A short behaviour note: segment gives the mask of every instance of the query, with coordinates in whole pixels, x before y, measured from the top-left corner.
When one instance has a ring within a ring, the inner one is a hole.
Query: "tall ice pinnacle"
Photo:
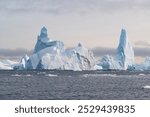
[[[130,43],[128,39],[126,34],[126,30],[124,29],[121,30],[120,40],[117,50],[117,57],[119,61],[119,63],[124,70],[128,69],[128,67],[132,66],[134,62],[134,51],[131,44]]]

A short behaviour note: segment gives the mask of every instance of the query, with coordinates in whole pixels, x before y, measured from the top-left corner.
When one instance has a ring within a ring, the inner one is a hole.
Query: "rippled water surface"
[[[82,72],[66,71],[0,71],[0,99],[31,99],[29,100],[36,99],[71,99],[81,99],[100,100],[105,99],[103,100],[118,99],[136,100],[141,99],[150,99],[150,72],[136,72],[114,71],[86,71]]]

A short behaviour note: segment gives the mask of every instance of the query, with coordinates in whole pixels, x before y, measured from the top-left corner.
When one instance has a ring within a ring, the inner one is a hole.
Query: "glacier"
[[[116,56],[107,55],[103,56],[99,64],[104,70],[127,70],[127,69],[132,67],[134,64],[134,51],[131,44],[130,43],[127,37],[126,30],[124,29],[122,29],[121,32],[119,44],[117,49]]]

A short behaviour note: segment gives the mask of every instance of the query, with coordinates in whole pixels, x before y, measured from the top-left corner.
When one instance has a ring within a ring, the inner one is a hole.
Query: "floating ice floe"
[[[12,74],[14,75],[10,75],[13,76],[18,77],[23,76],[18,74]]]
[[[23,75],[29,77],[33,75],[30,74],[26,74],[28,75]]]
[[[57,75],[53,74],[46,74],[45,76],[53,77],[57,77]]]
[[[145,76],[145,74],[140,73],[139,76]]]
[[[150,86],[148,85],[142,87],[145,89],[150,89]]]

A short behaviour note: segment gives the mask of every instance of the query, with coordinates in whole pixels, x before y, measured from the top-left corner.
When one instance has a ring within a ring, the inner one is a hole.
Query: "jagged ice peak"
[[[40,37],[44,38],[42,37],[48,37],[47,31],[46,27],[43,27],[41,30],[41,31]]]
[[[82,47],[82,44],[80,43],[78,43],[78,47]]]

